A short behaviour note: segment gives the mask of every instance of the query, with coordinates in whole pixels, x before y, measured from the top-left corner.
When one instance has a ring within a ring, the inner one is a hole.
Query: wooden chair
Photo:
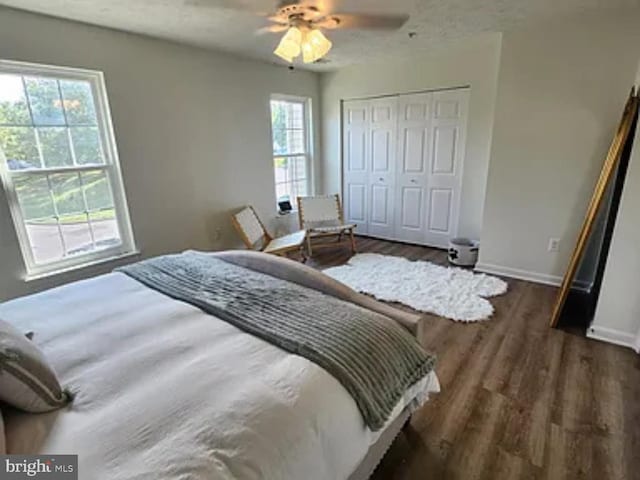
[[[246,246],[250,249],[280,256],[286,256],[290,253],[294,252],[300,255],[302,261],[305,262],[307,258],[304,251],[304,247],[306,236],[306,232],[302,230],[277,238],[273,238],[268,232],[254,210],[252,206],[248,206],[232,216],[232,222]]]
[[[310,257],[313,253],[313,248],[332,247],[340,245],[344,242],[349,242],[353,253],[356,253],[356,243],[354,235],[356,224],[345,224],[339,194],[326,196],[298,197],[298,211],[300,224],[300,228],[306,230],[307,234],[307,251]],[[324,239],[327,238],[335,238],[336,241],[321,241],[312,246],[312,239]]]

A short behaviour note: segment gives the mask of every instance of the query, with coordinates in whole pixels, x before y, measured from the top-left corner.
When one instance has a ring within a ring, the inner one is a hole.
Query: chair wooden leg
[[[350,231],[351,245],[352,253],[356,253],[357,251],[355,238],[354,233],[352,228]]]
[[[308,235],[306,241],[307,239],[307,252],[309,257],[312,257],[313,253],[312,252],[312,244],[310,235]]]

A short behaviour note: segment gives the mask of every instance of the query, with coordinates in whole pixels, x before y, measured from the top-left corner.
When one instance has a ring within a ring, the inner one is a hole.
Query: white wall
[[[479,269],[558,284],[564,273],[596,181],[634,79],[640,53],[637,47],[640,43],[640,19],[637,9],[634,14],[591,17],[553,22],[503,34],[492,150],[482,231]],[[550,237],[561,238],[559,253],[549,253],[547,249]]]
[[[640,281],[640,225],[638,211],[640,204],[640,127],[636,132],[631,160],[624,187],[609,256],[607,260],[603,282],[594,320],[588,332],[588,336],[614,342],[634,348],[640,353],[640,297],[637,292]],[[639,65],[636,83],[640,89],[640,65]]]
[[[275,218],[275,198],[271,153],[269,99],[271,93],[284,93],[311,97],[315,108],[314,124],[319,126],[319,77],[309,72],[291,72],[287,69],[101,28],[0,8],[0,58],[104,70],[135,235],[144,257],[189,248],[213,249],[235,244],[237,239],[229,223],[228,211],[246,203],[253,203],[266,220]],[[113,264],[29,283],[23,282],[24,267],[4,194],[0,191],[0,300],[9,298],[111,270]],[[222,228],[222,238],[216,240],[215,229]]]
[[[459,235],[478,238],[480,234],[493,124],[496,84],[500,52],[500,34],[490,34],[467,40],[429,54],[417,54],[409,60],[389,60],[350,67],[322,75],[322,86],[323,184],[325,193],[341,193],[341,100],[390,94],[406,93],[434,89],[467,85],[471,87],[467,133],[467,142],[459,227]]]

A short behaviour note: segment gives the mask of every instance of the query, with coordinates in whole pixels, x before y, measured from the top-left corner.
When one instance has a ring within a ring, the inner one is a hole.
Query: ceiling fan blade
[[[286,23],[287,19],[287,18],[280,15],[274,14],[270,14],[264,17],[269,21],[272,22],[282,24]]]
[[[332,14],[315,23],[315,25],[321,28],[334,29],[360,29],[383,30],[396,30],[402,27],[409,19],[409,15],[382,15],[360,14]]]
[[[335,8],[335,4],[334,0],[316,0],[314,3],[319,12],[323,13],[326,15],[331,13]]]
[[[255,35],[262,35],[270,33],[277,33],[282,32],[288,29],[289,27],[288,25],[284,24],[274,24],[276,25],[272,25],[261,28],[255,31]]]

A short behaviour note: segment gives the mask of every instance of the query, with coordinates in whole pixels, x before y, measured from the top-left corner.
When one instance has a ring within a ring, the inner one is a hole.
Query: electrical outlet
[[[558,238],[553,238],[553,237],[549,239],[548,247],[548,251],[551,252],[557,252],[559,251],[560,239]]]

